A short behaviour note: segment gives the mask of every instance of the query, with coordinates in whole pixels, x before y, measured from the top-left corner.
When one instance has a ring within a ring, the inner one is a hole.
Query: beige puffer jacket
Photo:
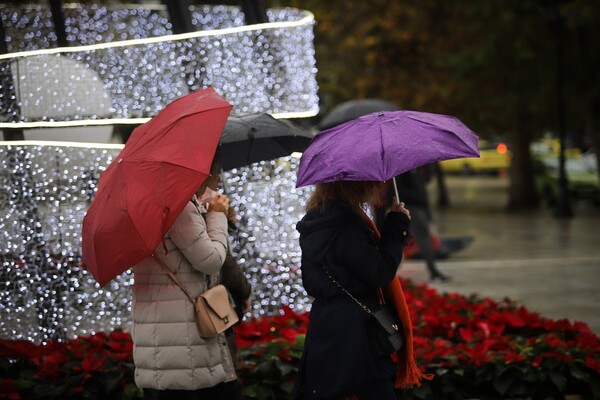
[[[173,283],[155,259],[148,257],[134,267],[134,278],[132,306],[133,320],[132,335],[134,344],[135,382],[139,388],[191,390],[214,386],[220,383],[236,380],[234,367],[224,334],[208,340],[200,338],[195,325],[193,305],[179,287]],[[166,255],[162,243],[157,247],[156,252],[186,288],[190,294],[194,296],[219,283],[219,272],[224,261],[227,249],[227,223],[225,214],[221,212],[207,212],[204,217],[200,213],[207,211],[202,207],[189,202],[165,235],[167,251]]]

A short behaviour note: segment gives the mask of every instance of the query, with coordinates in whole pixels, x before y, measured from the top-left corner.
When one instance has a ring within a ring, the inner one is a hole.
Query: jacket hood
[[[347,224],[361,222],[361,217],[354,210],[344,203],[332,201],[317,209],[309,211],[302,220],[297,223],[296,228],[300,234],[300,244],[303,256],[307,257],[316,262],[323,260],[328,249],[334,240],[338,232]]]

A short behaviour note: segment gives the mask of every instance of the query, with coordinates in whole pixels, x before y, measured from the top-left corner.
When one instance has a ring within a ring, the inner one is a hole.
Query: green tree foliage
[[[315,39],[318,73],[323,113],[341,101],[357,98],[377,97],[393,101],[402,108],[456,115],[483,137],[503,136],[509,139],[513,157],[509,203],[510,209],[524,209],[537,207],[539,203],[533,182],[532,162],[529,147],[531,140],[547,131],[556,132],[558,111],[557,46],[559,38],[564,44],[564,79],[566,128],[568,133],[587,132],[588,137],[600,142],[600,88],[599,3],[582,0],[503,0],[469,1],[401,0],[392,2],[383,0],[347,1],[288,0],[270,2],[274,5],[298,7],[312,11],[316,16]],[[565,29],[558,37],[558,21]]]

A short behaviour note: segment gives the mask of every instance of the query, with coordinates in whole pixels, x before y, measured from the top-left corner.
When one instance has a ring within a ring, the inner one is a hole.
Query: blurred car
[[[577,200],[588,200],[593,202],[596,206],[600,206],[600,181],[598,175],[596,154],[591,150],[577,156],[565,157],[565,172],[568,184],[567,186],[570,198]],[[546,204],[551,206],[556,204],[558,193],[559,162],[557,157],[546,156],[538,154],[535,159],[536,182],[538,190]]]
[[[506,142],[489,142],[481,139],[479,142],[480,158],[462,158],[443,161],[439,163],[444,172],[451,173],[476,174],[481,174],[485,173],[492,174],[497,174],[505,172],[509,168],[511,160],[511,155]]]
[[[560,146],[560,141],[556,138],[552,138],[547,137],[541,138],[531,143],[531,151],[534,156],[542,158],[556,158],[559,156]],[[566,158],[577,158],[581,156],[581,151],[579,148],[570,146],[566,143],[564,152]]]

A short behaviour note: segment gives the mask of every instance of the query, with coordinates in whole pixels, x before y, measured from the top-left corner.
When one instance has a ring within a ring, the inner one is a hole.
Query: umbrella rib
[[[381,148],[381,165],[383,169],[385,165],[386,150],[384,144],[383,137],[384,139],[382,126],[380,123],[379,127],[379,131]],[[383,171],[386,172],[388,171]]]

